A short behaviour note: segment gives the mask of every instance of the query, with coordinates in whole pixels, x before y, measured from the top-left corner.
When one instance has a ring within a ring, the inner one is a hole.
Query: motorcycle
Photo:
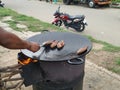
[[[87,23],[84,15],[80,15],[72,16],[66,13],[64,13],[60,12],[60,5],[54,14],[54,19],[52,23],[53,24],[60,27],[60,25],[61,27],[63,23],[65,27],[68,28],[69,28],[69,27],[74,29],[79,32],[85,31],[84,30],[86,25],[89,25]]]
[[[1,0],[0,1],[0,7],[4,7],[4,2],[3,4]]]

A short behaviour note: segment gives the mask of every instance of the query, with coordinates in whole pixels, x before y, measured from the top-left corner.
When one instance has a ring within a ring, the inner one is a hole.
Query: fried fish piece
[[[57,46],[58,42],[59,41],[55,40],[51,43],[50,47],[53,48],[55,48]]]
[[[55,40],[50,40],[45,42],[41,45],[46,46],[51,45],[54,41]]]
[[[59,49],[63,48],[65,44],[63,40],[62,40],[58,42],[57,47]]]
[[[77,55],[79,55],[85,52],[86,51],[87,51],[88,46],[84,46],[86,47],[81,48],[77,51]]]

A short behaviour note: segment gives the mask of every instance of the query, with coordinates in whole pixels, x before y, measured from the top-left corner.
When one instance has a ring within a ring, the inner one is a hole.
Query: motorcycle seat
[[[69,19],[74,20],[75,19],[79,19],[84,18],[84,15],[80,15],[70,16],[69,14]]]

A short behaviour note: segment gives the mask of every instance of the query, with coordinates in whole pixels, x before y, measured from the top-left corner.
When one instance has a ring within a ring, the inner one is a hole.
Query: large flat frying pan
[[[86,38],[83,36],[82,35],[68,32],[47,32],[45,33],[39,34],[31,37],[26,40],[31,41],[39,43],[40,45],[46,41],[51,40],[57,40],[59,41],[64,40],[65,46],[61,49],[60,50],[56,48],[55,49],[47,48],[42,47],[41,50],[37,51],[39,52],[34,53],[26,49],[22,49],[21,52],[27,56],[31,58],[34,58],[34,55],[37,54],[42,54],[36,59],[44,61],[58,61],[69,60],[74,58],[78,58],[82,56],[87,54],[91,49],[92,45],[90,41]],[[87,52],[82,53],[84,54],[77,55],[76,53],[78,49],[85,47],[86,46],[88,47],[86,51]]]

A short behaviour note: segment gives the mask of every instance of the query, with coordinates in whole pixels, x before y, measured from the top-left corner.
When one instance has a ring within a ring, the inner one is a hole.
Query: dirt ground
[[[116,58],[120,57],[120,52],[110,52],[102,50],[103,45],[102,44],[94,43],[93,42],[93,47],[91,52],[87,55],[87,59],[96,64],[99,66],[101,66],[111,71],[113,71],[120,75],[120,65],[117,65],[116,60]]]

